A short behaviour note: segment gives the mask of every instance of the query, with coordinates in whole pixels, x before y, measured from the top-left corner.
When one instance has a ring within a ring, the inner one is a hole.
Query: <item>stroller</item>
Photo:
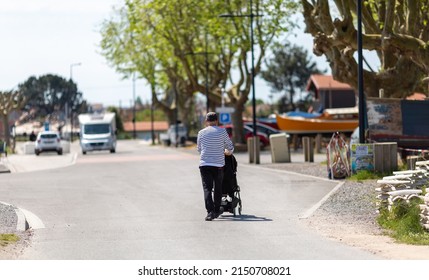
[[[238,185],[236,176],[237,168],[237,161],[233,155],[225,155],[224,177],[222,184],[222,200],[221,205],[225,212],[231,212],[234,216],[241,215],[242,209],[242,203],[240,195],[240,188]]]

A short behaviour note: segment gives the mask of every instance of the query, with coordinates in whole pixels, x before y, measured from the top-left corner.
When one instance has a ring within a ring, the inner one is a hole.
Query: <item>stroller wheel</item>
[[[238,216],[241,215],[242,211],[241,202],[239,202],[235,208],[234,207],[233,212],[234,216]]]

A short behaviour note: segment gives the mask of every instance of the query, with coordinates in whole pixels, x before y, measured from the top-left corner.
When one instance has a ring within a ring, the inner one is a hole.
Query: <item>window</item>
[[[110,133],[110,128],[109,124],[92,124],[88,125],[85,125],[84,128],[84,134],[105,134]]]

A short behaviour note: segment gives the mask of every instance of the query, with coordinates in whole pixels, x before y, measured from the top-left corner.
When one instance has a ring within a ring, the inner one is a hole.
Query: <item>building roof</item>
[[[313,85],[318,90],[331,89],[342,89],[353,90],[353,89],[350,85],[343,83],[337,81],[333,79],[332,75],[328,75],[314,74],[315,75],[311,75],[308,81],[306,88],[307,91],[310,91]]]
[[[151,131],[151,123],[152,122],[148,121],[136,122],[136,131]],[[169,126],[167,121],[154,121],[154,130],[157,131],[167,131]],[[123,123],[124,129],[124,131],[131,132],[134,130],[133,122],[125,122]]]

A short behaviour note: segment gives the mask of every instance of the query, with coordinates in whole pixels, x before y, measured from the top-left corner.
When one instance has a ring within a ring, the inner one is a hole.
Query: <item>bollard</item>
[[[407,156],[406,161],[407,159],[407,164],[408,170],[415,170],[416,166],[416,162],[417,162],[419,157],[417,156]]]
[[[312,138],[305,136],[307,137],[302,137],[303,148],[304,152],[304,158],[305,162],[314,162],[314,151],[312,143]]]
[[[260,163],[260,141],[259,137],[249,137],[247,140],[247,147],[249,155],[249,163],[261,164]]]
[[[320,154],[321,153],[322,143],[321,144],[322,140],[322,133],[321,135],[320,133],[316,135],[315,141],[315,145],[316,153]]]
[[[274,134],[270,135],[270,145],[271,151],[272,163],[289,162],[291,162],[290,151],[288,140],[288,135],[285,133],[281,133],[277,134]]]
[[[256,164],[260,164],[260,138],[257,136],[252,138],[254,138],[253,142],[254,140],[254,163]]]
[[[249,137],[247,140],[247,148],[249,156],[249,163],[253,163],[254,161],[254,150],[253,137]]]
[[[374,167],[375,171],[383,173],[390,173],[398,169],[397,150],[397,142],[385,142],[383,143],[374,143]]]

